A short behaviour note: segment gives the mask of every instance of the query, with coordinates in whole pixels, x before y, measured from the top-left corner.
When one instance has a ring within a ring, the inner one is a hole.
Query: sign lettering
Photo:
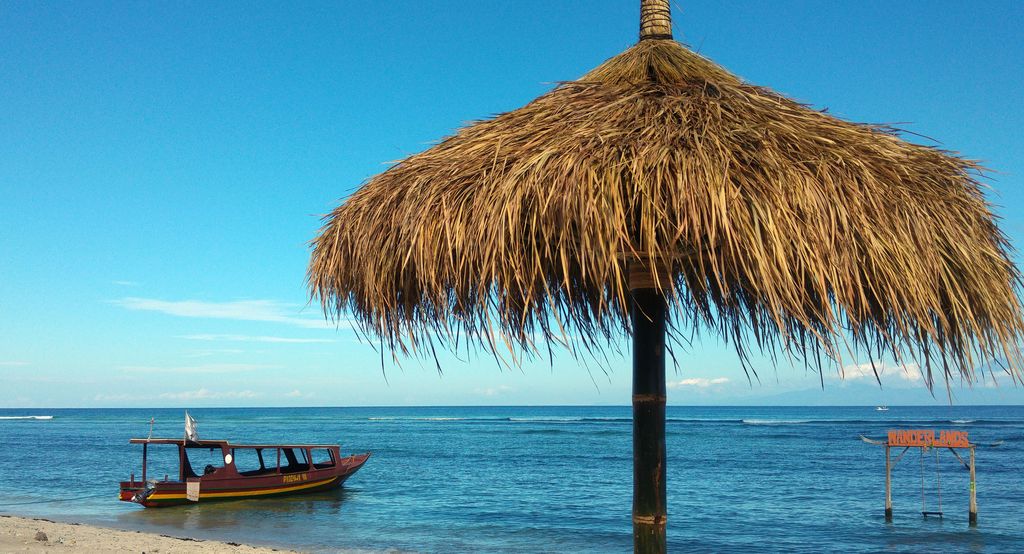
[[[933,447],[966,448],[970,447],[967,431],[941,430],[936,438],[936,432],[931,430],[889,430],[888,435],[888,445],[899,447]]]
[[[300,482],[308,480],[308,474],[304,473],[299,474],[285,475],[283,477],[283,483],[291,483]]]

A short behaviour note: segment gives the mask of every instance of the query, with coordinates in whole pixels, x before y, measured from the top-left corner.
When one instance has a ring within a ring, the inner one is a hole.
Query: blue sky
[[[367,178],[470,121],[519,107],[560,81],[573,79],[636,42],[638,1],[351,1],[328,3],[5,3],[0,8],[0,372],[0,407],[71,406],[627,404],[630,379],[628,358],[613,358],[608,368],[585,368],[567,355],[503,371],[489,357],[465,361],[442,355],[443,375],[414,359],[381,371],[379,355],[347,328],[324,325],[318,307],[308,305],[304,279],[310,241],[324,214]],[[1024,4],[1017,2],[678,2],[674,9],[675,36],[742,77],[850,120],[896,124],[984,162],[997,172],[989,183],[1004,229],[1019,248],[1024,238],[1021,154]],[[759,362],[760,382],[749,384],[733,351],[710,338],[678,354],[681,372],[670,375],[669,403],[945,403],[944,391],[931,399],[912,368],[886,367],[883,389],[869,385],[861,360],[850,360],[845,382],[829,374],[822,394],[817,376],[797,367]],[[959,402],[1024,402],[1022,390],[988,384],[954,391]]]

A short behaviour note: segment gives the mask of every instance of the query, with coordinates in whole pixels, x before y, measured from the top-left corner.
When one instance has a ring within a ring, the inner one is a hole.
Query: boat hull
[[[335,468],[310,470],[305,472],[219,478],[208,476],[198,479],[198,496],[196,501],[188,499],[188,484],[180,481],[158,481],[147,486],[138,482],[122,482],[119,497],[121,501],[134,502],[146,507],[163,507],[194,503],[272,497],[317,492],[339,487],[366,462],[370,454],[364,454],[343,459]]]

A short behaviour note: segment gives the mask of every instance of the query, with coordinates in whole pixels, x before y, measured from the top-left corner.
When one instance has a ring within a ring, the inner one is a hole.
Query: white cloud
[[[501,385],[497,387],[484,388],[480,389],[475,389],[474,392],[476,394],[490,397],[505,393],[515,391],[512,387],[505,385]]]
[[[296,338],[272,336],[256,336],[225,334],[194,334],[179,337],[187,340],[206,341],[252,342],[267,343],[327,343],[336,342],[332,339],[312,338]]]
[[[232,355],[242,354],[246,352],[245,350],[237,349],[205,349],[203,350],[196,350],[183,354],[187,357],[194,358],[200,358],[221,355],[227,354]]]
[[[0,367],[22,367],[30,365],[30,362],[20,361],[0,361]]]
[[[5,381],[29,383],[41,383],[54,384],[61,388],[65,388],[78,385],[92,385],[101,382],[94,378],[73,378],[66,375],[41,375],[37,372],[24,372],[27,374],[15,376],[4,376]]]
[[[913,363],[894,365],[883,363],[876,363],[873,368],[871,363],[852,364],[843,367],[840,373],[840,378],[850,381],[865,379],[876,380],[875,371],[877,371],[879,377],[883,379],[887,376],[895,374],[899,378],[905,381],[914,382],[919,381],[923,378],[919,366]]]
[[[705,388],[715,385],[719,385],[727,383],[731,380],[727,377],[709,378],[702,378],[689,378],[678,381],[668,383],[667,387],[672,389],[688,387]]]
[[[143,398],[138,395],[129,394],[125,394],[96,394],[93,399],[94,401],[101,402],[119,402],[135,400],[139,400]]]
[[[116,280],[111,282],[112,284],[125,287],[136,287],[141,284],[135,281],[123,280]]]
[[[133,373],[233,373],[248,372],[279,367],[270,365],[234,363],[215,363],[213,364],[207,364],[191,366],[178,366],[172,367],[150,366],[123,366],[119,368],[122,372]]]
[[[333,328],[336,324],[320,318],[298,317],[298,311],[294,306],[270,300],[247,300],[220,302],[211,302],[195,300],[168,301],[157,299],[126,297],[112,302],[129,310],[152,311],[180,317],[272,322],[307,328]],[[337,326],[345,327],[351,324],[344,319]]]
[[[173,392],[166,392],[159,395],[159,398],[164,399],[184,401],[191,400],[207,400],[230,399],[252,399],[261,395],[250,390],[217,392],[204,388],[193,391]]]

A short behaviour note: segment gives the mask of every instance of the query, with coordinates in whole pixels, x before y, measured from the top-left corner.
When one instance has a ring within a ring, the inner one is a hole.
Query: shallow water
[[[0,410],[0,513],[37,516],[173,534],[328,552],[337,550],[593,552],[631,551],[631,412],[629,407],[440,407],[436,408],[346,408],[196,409],[200,436],[244,442],[341,442],[343,453],[373,451],[372,459],[339,491],[302,496],[149,509],[116,501],[117,482],[140,470],[141,447],[126,444],[129,437],[147,436],[149,417],[156,417],[155,436],[181,436],[183,411],[158,409]],[[872,407],[669,407],[667,429],[670,551],[899,552],[943,551],[1012,552],[1024,550],[1024,407],[893,407],[883,414]],[[944,520],[920,518],[923,474],[929,510],[937,508],[935,451],[922,458],[915,448],[894,468],[894,524],[883,522],[884,449],[860,442],[858,434],[881,439],[890,427],[968,430],[972,441],[982,444],[1005,440],[998,448],[978,448],[977,487],[979,526],[967,526],[968,476],[949,451],[939,452],[938,464]],[[53,419],[9,419],[13,417],[50,415]]]

